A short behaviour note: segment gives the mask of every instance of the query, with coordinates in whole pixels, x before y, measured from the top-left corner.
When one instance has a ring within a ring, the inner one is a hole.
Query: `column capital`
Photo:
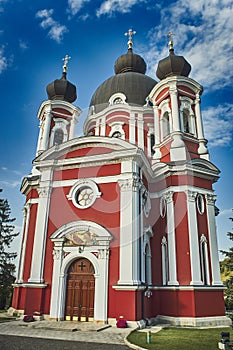
[[[207,205],[211,205],[214,206],[215,204],[216,199],[216,195],[210,194],[205,194],[206,201]]]
[[[38,188],[38,193],[40,198],[45,198],[51,195],[52,191],[52,187],[50,186],[46,187],[44,187]]]
[[[178,95],[178,91],[176,86],[170,86],[169,89],[170,94],[173,95]]]
[[[137,191],[141,186],[141,182],[138,175],[135,173],[134,172],[132,178],[126,179],[122,179],[118,180],[119,185],[121,189],[121,191],[131,191],[129,190]]]
[[[63,251],[61,247],[57,248],[55,247],[52,253],[53,253],[53,259],[56,260],[61,260],[63,256]]]
[[[109,249],[100,249],[98,252],[98,259],[105,259],[105,260],[109,258]]]
[[[164,194],[163,195],[163,196],[165,199],[167,203],[167,204],[173,202],[173,197],[174,191],[169,191]]]
[[[51,104],[50,104],[46,106],[45,105],[44,112],[45,114],[49,116],[51,116],[52,108]]]
[[[193,202],[194,202],[197,196],[197,192],[189,190],[186,191],[188,201]]]

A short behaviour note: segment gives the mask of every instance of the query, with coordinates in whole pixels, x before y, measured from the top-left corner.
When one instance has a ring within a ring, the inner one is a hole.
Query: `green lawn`
[[[230,332],[231,342],[233,339],[233,331],[229,328],[198,329],[171,328],[166,328],[157,333],[151,333],[151,344],[147,344],[147,333],[134,331],[127,337],[128,341],[132,343],[140,346],[147,349],[164,350],[218,350],[218,342],[221,338],[220,334],[222,331],[226,332]]]

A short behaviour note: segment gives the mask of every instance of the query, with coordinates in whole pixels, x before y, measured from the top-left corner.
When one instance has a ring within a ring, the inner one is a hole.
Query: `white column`
[[[169,272],[169,276],[168,285],[178,285],[177,276],[176,254],[176,247],[175,226],[174,208],[173,195],[174,191],[170,191],[164,194],[165,199],[166,197],[167,209],[167,232],[168,248]]]
[[[178,92],[176,86],[170,86],[169,92],[170,92],[171,101],[172,119],[172,136],[173,140],[171,144],[171,152],[170,150],[171,161],[184,160],[186,159],[186,152],[182,138],[182,134],[180,128],[179,106],[178,103]]]
[[[47,106],[49,107],[45,108],[45,113],[44,111],[45,119],[43,125],[43,132],[41,146],[39,151],[43,151],[47,149],[49,144],[49,134],[51,125],[52,113],[51,113],[52,111],[51,106]]]
[[[24,214],[22,228],[22,235],[21,250],[19,260],[18,270],[17,277],[17,283],[22,283],[23,281],[23,274],[25,259],[25,255],[27,240],[28,233],[28,229],[30,213],[30,204],[26,204],[24,207]]]
[[[135,133],[135,117],[134,113],[131,112],[130,114],[129,125],[129,142],[133,144],[137,143],[136,142]]]
[[[108,316],[108,277],[109,253],[109,249],[107,246],[106,248],[100,249],[98,251],[98,259],[100,274],[99,276],[95,276],[95,282],[96,286],[95,291],[96,289],[95,298],[94,317],[95,321],[100,321],[107,322]]]
[[[55,244],[53,252],[53,274],[51,290],[51,295],[50,314],[50,318],[61,320],[63,318],[63,314],[62,313],[62,317],[59,312],[59,305],[61,305],[61,299],[63,287],[62,289],[61,284],[61,279],[57,277],[60,276],[61,267],[62,263],[63,255],[63,246],[64,238],[55,240]]]
[[[100,120],[98,118],[96,121],[95,132],[95,136],[99,136],[100,134],[100,129],[99,131],[100,127],[99,129],[100,124]]]
[[[77,117],[78,117],[77,113],[74,112],[74,115],[73,113],[72,118],[70,122],[70,128],[69,139],[71,139],[75,138],[76,134],[76,125],[78,121]]]
[[[190,255],[191,273],[192,281],[191,279],[190,285],[202,285],[203,283],[201,279],[201,274],[200,253],[199,245],[198,230],[197,224],[196,205],[196,200],[197,192],[195,192],[188,190],[186,194],[187,196],[188,219],[189,240],[190,250]]]
[[[155,161],[159,161],[161,158],[161,153],[159,145],[160,145],[160,128],[159,119],[158,110],[158,106],[153,106],[154,116],[154,129],[155,143],[154,148],[155,154],[154,152],[153,158]]]
[[[102,117],[101,121],[100,122],[100,136],[106,136],[106,121],[105,117]]]
[[[49,211],[50,197],[52,188],[48,187],[43,187],[39,188],[38,193],[39,191],[39,197],[37,214],[35,231],[33,249],[32,259],[31,266],[31,273],[28,282],[35,283],[43,283],[44,260],[46,244],[46,239],[48,219]]]
[[[207,218],[209,235],[210,255],[211,259],[212,281],[212,285],[222,285],[220,274],[218,248],[215,218],[215,201],[216,197],[212,194],[206,194],[205,196],[206,200],[207,214]]]
[[[209,156],[207,147],[206,146],[206,141],[204,138],[203,126],[201,113],[200,104],[200,98],[199,93],[196,94],[195,105],[196,122],[197,128],[197,135],[199,142],[198,154],[200,154],[200,157],[205,159],[209,160]]]
[[[121,196],[120,203],[121,205],[120,212],[120,278],[117,284],[128,285],[136,285],[140,284],[139,277],[139,271],[140,267],[138,258],[140,253],[139,250],[139,233],[140,229],[139,202],[139,176],[135,173],[131,173],[127,179],[118,181],[121,191]]]
[[[138,147],[144,150],[144,126],[143,115],[142,113],[138,113],[137,132],[138,130]]]

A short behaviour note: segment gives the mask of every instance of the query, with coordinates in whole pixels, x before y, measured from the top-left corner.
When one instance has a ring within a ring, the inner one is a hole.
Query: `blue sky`
[[[47,99],[46,85],[62,75],[62,58],[68,53],[71,57],[68,70],[68,79],[77,86],[78,98],[75,104],[85,112],[96,87],[113,74],[114,61],[127,50],[127,39],[123,34],[131,27],[137,32],[134,38],[134,52],[143,56],[147,63],[147,74],[157,80],[155,73],[158,61],[168,55],[168,43],[166,35],[169,31],[174,32],[175,54],[184,56],[192,66],[190,77],[202,84],[204,88],[202,99],[202,113],[205,130],[205,136],[209,141],[208,145],[212,162],[221,170],[221,177],[215,187],[220,214],[217,218],[219,249],[228,249],[231,243],[226,236],[226,232],[232,230],[232,224],[229,219],[233,205],[232,157],[233,137],[233,49],[233,5],[232,0],[173,0],[169,1],[147,0],[40,0],[0,0],[0,81],[1,91],[0,186],[3,190],[1,196],[8,199],[12,212],[12,216],[16,218],[16,230],[20,230],[24,197],[19,190],[22,177],[30,173],[35,153],[38,134],[37,112],[42,101]],[[78,126],[78,133],[82,134],[81,119]],[[19,246],[20,237],[14,243],[15,248]]]

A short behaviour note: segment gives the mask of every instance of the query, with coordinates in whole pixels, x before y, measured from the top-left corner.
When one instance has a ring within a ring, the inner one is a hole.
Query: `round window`
[[[69,193],[67,196],[68,200],[72,200],[74,206],[80,209],[84,209],[88,208],[93,205],[96,199],[100,197],[102,193],[100,192],[97,184],[93,181],[89,179],[81,179],[83,180],[79,180],[74,184]]]
[[[83,207],[87,207],[87,206],[91,205],[94,196],[92,188],[91,188],[87,186],[82,186],[84,187],[79,188],[76,193],[75,198],[78,205]]]

